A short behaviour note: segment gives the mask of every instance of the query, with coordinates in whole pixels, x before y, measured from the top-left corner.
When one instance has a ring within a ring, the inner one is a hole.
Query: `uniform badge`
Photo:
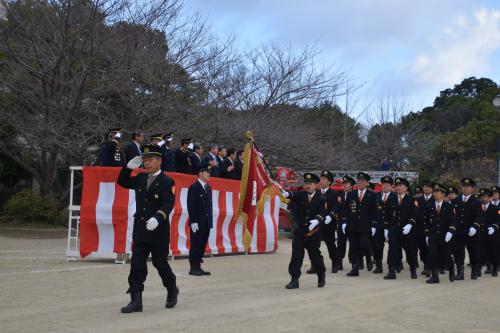
[[[154,196],[155,199],[158,199],[159,197],[158,193],[157,195],[156,193]]]

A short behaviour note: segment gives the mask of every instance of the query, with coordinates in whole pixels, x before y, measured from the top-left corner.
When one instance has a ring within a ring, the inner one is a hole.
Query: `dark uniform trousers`
[[[191,266],[195,267],[199,267],[202,262],[202,258],[203,258],[208,241],[210,232],[210,229],[206,229],[198,230],[195,234],[190,228],[190,240],[191,244],[189,252],[189,261]]]
[[[427,244],[424,229],[424,218],[425,210],[428,205],[435,205],[434,200],[431,195],[430,199],[426,201],[424,195],[414,200],[417,207],[416,230],[415,236],[417,249],[419,256],[420,261],[424,263],[424,269],[430,269],[429,265],[427,261],[429,248]]]
[[[336,256],[337,264],[341,265],[345,257],[347,248],[347,242],[348,238],[346,234],[342,230],[342,210],[337,211],[337,217],[336,221],[337,226],[336,230],[337,236],[336,252]],[[343,207],[347,193],[340,193],[338,197],[340,207]]]
[[[153,266],[156,268],[161,278],[163,284],[167,289],[169,291],[174,291],[176,284],[176,277],[171,268],[168,262],[169,246],[169,242],[163,243],[151,243],[139,241],[133,241],[132,248],[132,254],[130,272],[128,279],[129,284],[129,288],[128,292],[142,292],[144,289],[144,282],[148,274],[147,263],[148,256],[151,252]]]
[[[385,239],[384,230],[382,229],[377,229],[374,236],[371,239],[372,246],[373,250],[373,256],[376,261],[382,261],[385,244]]]
[[[443,202],[439,213],[436,209],[436,204],[434,201],[425,205],[424,220],[425,235],[428,236],[428,240],[429,244],[427,262],[430,269],[435,270],[442,269],[443,265],[448,267],[448,269],[453,270],[453,261],[451,254],[452,246],[450,245],[455,237],[455,234],[452,238],[450,242],[446,243],[445,240],[446,233],[450,232],[450,233],[454,234],[456,230],[455,223],[455,216],[453,206],[449,203]]]
[[[317,274],[323,274],[326,270],[320,250],[321,240],[319,232],[307,237],[302,234],[302,232],[295,230],[293,234],[292,247],[292,256],[289,264],[288,271],[292,278],[300,278],[301,274],[301,269],[305,253],[306,249],[313,266]]]
[[[353,264],[357,264],[360,258],[366,255],[366,256],[370,254],[370,236],[369,232],[354,232],[348,231],[349,249],[349,261]]]
[[[467,202],[463,201],[461,196],[452,201],[457,219],[456,224],[457,231],[452,243],[452,252],[456,265],[464,265],[465,255],[465,249],[467,249],[471,266],[475,269],[477,269],[480,263],[480,240],[481,226],[480,222],[481,214],[481,206],[480,202],[472,197],[469,198]],[[477,232],[474,236],[470,237],[468,234],[471,226],[475,228]]]
[[[170,225],[168,217],[173,208],[175,198],[172,190],[174,185],[173,179],[161,173],[149,182],[147,173],[141,173],[134,177],[131,176],[132,170],[123,167],[118,178],[118,184],[123,187],[135,190],[136,200],[136,211],[134,220],[132,250],[132,256],[130,266],[130,273],[128,278],[129,286],[128,292],[142,292],[144,289],[144,282],[148,274],[147,263],[148,257],[151,253],[153,265],[157,270],[162,280],[163,284],[169,292],[175,291],[176,285],[176,276],[172,271],[168,263],[170,232]],[[147,230],[146,223],[153,216],[159,223],[156,229],[152,231]]]
[[[321,241],[321,233],[318,227],[309,231],[310,221],[314,219],[318,221],[320,225],[323,223],[326,212],[326,198],[317,190],[312,197],[306,191],[297,191],[290,193],[289,199],[294,203],[294,212],[295,218],[292,245],[292,254],[289,265],[288,271],[292,278],[299,278],[301,274],[301,268],[306,249],[316,274],[319,276],[325,273],[325,265],[320,251]]]
[[[321,224],[320,229],[321,235],[323,240],[327,247],[329,257],[333,263],[337,263],[338,261],[337,256],[337,252],[335,244],[335,221],[333,221],[328,224]]]
[[[482,209],[482,228],[480,238],[481,261],[481,265],[488,264],[492,265],[492,267],[496,272],[498,268],[499,253],[500,233],[500,212],[497,206],[490,204],[486,210]],[[493,228],[494,232],[492,235],[487,234],[490,227]]]

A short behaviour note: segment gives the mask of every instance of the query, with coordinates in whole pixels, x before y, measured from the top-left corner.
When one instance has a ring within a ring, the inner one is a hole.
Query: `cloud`
[[[491,69],[493,58],[500,49],[500,10],[483,8],[475,11],[470,18],[463,15],[457,15],[455,20],[451,24],[444,26],[431,39],[428,48],[417,54],[408,69],[418,84],[451,85],[459,82],[466,77],[486,75]],[[500,65],[500,62],[496,58],[496,66]]]

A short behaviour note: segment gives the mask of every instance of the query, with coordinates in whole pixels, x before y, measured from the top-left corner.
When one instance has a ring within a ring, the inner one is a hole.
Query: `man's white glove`
[[[141,156],[137,156],[133,158],[127,163],[127,168],[130,169],[134,169],[138,168],[142,165],[143,161]]]
[[[495,229],[493,227],[489,227],[488,230],[488,235],[492,235],[495,231]]]
[[[429,237],[427,236],[426,235],[425,240],[428,247],[429,245]]]
[[[388,229],[385,229],[384,232],[384,236],[386,241],[388,241],[389,237],[388,236]]]
[[[158,146],[162,147],[165,143],[165,141],[163,140],[159,142],[158,141]]]
[[[330,215],[327,215],[325,219],[325,223],[327,226],[330,222],[331,223],[332,220]]]
[[[319,221],[316,219],[312,220],[311,219],[309,227],[309,231],[312,231],[315,227],[319,225]]]
[[[147,230],[151,231],[155,230],[158,226],[159,223],[156,218],[152,217],[146,222],[146,226]]]
[[[372,238],[374,236],[376,232],[376,228],[372,227],[371,230],[372,234]]]
[[[477,231],[474,227],[470,227],[468,235],[471,237],[475,235]]]
[[[285,198],[289,198],[289,192],[288,192],[284,190],[282,190],[282,194],[283,194]]]
[[[122,135],[122,134],[123,133],[119,132],[115,134],[114,137],[114,138],[119,139],[121,139]]]
[[[199,230],[199,228],[198,223],[191,223],[191,228],[194,234],[195,233]]]
[[[445,242],[448,243],[451,239],[453,235],[451,234],[453,233],[447,232],[445,236]]]
[[[346,223],[342,224],[342,230],[345,235],[346,233],[346,224],[344,224]]]
[[[410,232],[412,228],[412,225],[410,224],[406,224],[408,225],[405,225],[403,229],[403,233],[404,235],[408,235]]]

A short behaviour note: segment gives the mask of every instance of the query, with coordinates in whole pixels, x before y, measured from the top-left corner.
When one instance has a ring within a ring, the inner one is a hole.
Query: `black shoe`
[[[212,274],[208,271],[203,270],[200,266],[199,270],[201,271],[202,275],[208,276]]]
[[[355,277],[359,276],[359,272],[358,268],[354,263],[352,266],[352,270],[346,274],[347,276],[351,277]]]
[[[379,274],[383,273],[383,270],[381,261],[377,261],[376,263],[376,267],[373,272],[375,274]]]
[[[430,278],[426,280],[426,283],[431,284],[435,284],[439,283],[439,277],[438,270],[432,270],[432,274]]]
[[[417,279],[417,276],[416,267],[410,267],[411,279]]]
[[[175,290],[172,292],[168,292],[165,307],[168,308],[174,308],[177,303],[177,299],[179,294],[179,290],[178,287],[175,287]]]
[[[310,269],[305,272],[308,274],[316,274],[315,270],[311,267]]]
[[[364,268],[364,261],[362,258],[359,262],[358,266],[358,270],[364,270],[365,266]]]
[[[121,308],[121,313],[126,313],[141,312],[143,311],[142,298],[142,292],[132,292],[131,294],[130,292],[131,298],[131,299],[130,303],[126,306]]]
[[[478,276],[477,270],[473,268],[471,268],[471,280],[477,280]]]
[[[393,267],[389,267],[389,272],[384,277],[385,280],[391,280],[396,279],[396,269]]]
[[[492,267],[491,265],[487,265],[486,268],[486,269],[484,273],[487,274],[492,274]]]
[[[336,264],[334,263],[332,263],[331,273],[338,273],[338,269]]]
[[[427,275],[427,269],[424,268],[420,274],[423,275]]]
[[[343,266],[342,262],[338,264],[337,267],[338,271],[343,271]]]
[[[189,270],[189,275],[198,276],[202,276],[204,275],[202,271],[200,270],[202,269],[196,268],[191,268],[190,272]]]
[[[292,278],[292,280],[284,287],[287,289],[295,289],[299,288],[299,282],[297,278]]]
[[[395,268],[397,273],[399,273],[404,269],[402,261],[401,261],[397,264],[396,268]]]
[[[497,270],[498,269],[494,268],[492,270],[491,276],[493,277],[497,277],[498,275]]]
[[[483,276],[482,275],[481,268],[480,267],[476,269],[476,275],[479,277]]]
[[[318,275],[318,288],[321,288],[325,286],[325,273],[323,273]]]
[[[464,280],[464,267],[460,265],[457,265],[457,271],[455,279],[456,280],[461,281],[459,280]]]
[[[449,274],[449,278],[450,282],[452,282],[456,279],[455,268],[454,270],[454,265],[450,265],[448,270]]]
[[[440,274],[442,275],[446,273],[444,269],[440,269],[439,271],[439,275]]]
[[[373,269],[373,262],[371,257],[367,257],[367,269],[368,271],[372,271]]]

